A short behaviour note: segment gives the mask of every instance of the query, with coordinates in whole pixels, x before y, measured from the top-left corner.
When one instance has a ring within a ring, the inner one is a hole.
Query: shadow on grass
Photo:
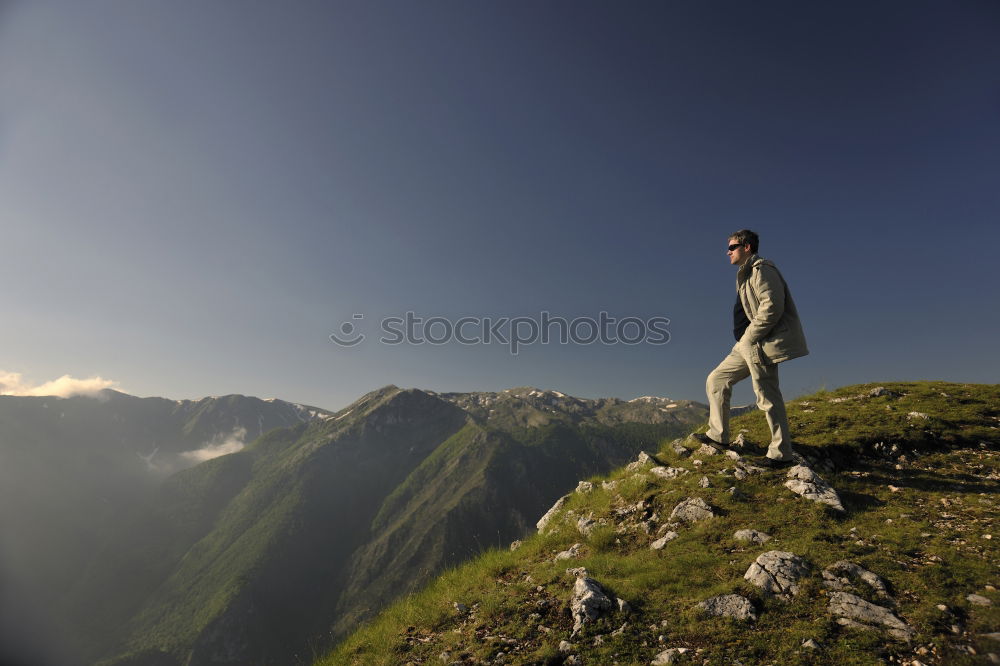
[[[849,491],[839,491],[841,501],[848,515],[865,512],[885,506],[887,503],[872,495]]]
[[[948,474],[926,470],[897,470],[879,466],[874,466],[868,479],[874,484],[886,485],[891,484],[897,487],[934,492],[959,492],[973,494],[985,493],[990,494],[1000,494],[1000,484],[986,482],[980,477],[963,473]]]

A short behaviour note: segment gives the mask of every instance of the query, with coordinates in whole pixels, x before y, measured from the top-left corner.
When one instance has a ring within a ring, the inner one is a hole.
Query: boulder
[[[701,602],[697,606],[711,616],[727,617],[739,620],[756,620],[756,614],[752,603],[744,597],[736,594],[730,594],[716,596]]]
[[[598,582],[588,576],[581,576],[576,579],[570,605],[571,613],[574,620],[573,635],[577,634],[584,624],[595,620],[602,615],[613,610],[615,605]]]
[[[798,593],[797,581],[808,572],[808,566],[802,558],[789,552],[773,550],[760,555],[745,573],[744,578],[762,589],[764,593],[787,600]]]
[[[687,648],[670,648],[657,654],[650,663],[651,666],[665,666],[671,664],[677,663],[684,654],[690,650]]]
[[[893,637],[903,640],[911,640],[915,634],[915,630],[889,610],[881,606],[876,605],[848,592],[835,591],[831,594],[828,611],[832,615],[837,619],[838,624],[852,628],[871,630],[885,630]]]
[[[580,481],[576,487],[575,492],[580,493],[588,493],[592,491],[594,487],[592,482],[584,481]]]
[[[633,472],[641,471],[646,465],[655,464],[655,459],[647,453],[643,451],[639,455],[636,461],[628,464],[625,469],[628,471]]]
[[[651,543],[650,548],[654,550],[662,550],[669,541],[675,539],[680,535],[676,532],[672,531],[668,531],[664,536],[656,540]]]
[[[686,498],[675,506],[670,515],[670,520],[678,520],[685,523],[693,523],[710,518],[714,517],[715,515],[711,508],[703,499],[697,498]]]
[[[579,550],[582,544],[577,543],[572,545],[569,549],[560,552],[555,556],[554,561],[557,562],[563,560],[571,559],[579,557]]]
[[[742,541],[762,545],[771,539],[770,535],[751,529],[743,529],[734,533],[733,538],[738,541]]]
[[[784,485],[793,492],[807,499],[828,505],[836,511],[845,512],[838,493],[816,473],[810,468],[804,465],[795,465],[787,472],[787,480]]]

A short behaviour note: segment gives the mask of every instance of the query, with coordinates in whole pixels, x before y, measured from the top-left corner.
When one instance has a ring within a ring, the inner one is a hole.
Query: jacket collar
[[[752,254],[743,265],[739,267],[737,277],[738,282],[742,282],[747,279],[754,265],[763,259],[757,254]]]

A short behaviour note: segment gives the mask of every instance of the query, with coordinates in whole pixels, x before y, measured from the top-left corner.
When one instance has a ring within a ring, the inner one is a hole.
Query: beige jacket
[[[808,349],[796,308],[784,279],[773,263],[753,254],[737,272],[737,289],[741,303],[750,323],[738,344],[751,346],[754,354],[762,364],[774,364],[809,354]]]

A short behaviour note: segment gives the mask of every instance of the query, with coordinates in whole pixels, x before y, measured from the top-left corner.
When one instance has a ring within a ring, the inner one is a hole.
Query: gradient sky
[[[798,304],[812,355],[781,366],[785,397],[858,382],[927,379],[996,383],[1000,375],[996,221],[1000,207],[1000,5],[988,0],[811,3],[787,2],[277,2],[7,2],[0,12],[0,225],[4,267],[0,368],[37,385],[62,376],[107,378],[129,393],[184,398],[239,392],[339,409],[364,392],[389,383],[444,391],[495,390],[526,384],[586,397],[659,395],[704,401],[704,377],[730,349],[734,272],[723,253],[728,233],[747,226],[762,235],[760,254],[778,263]],[[388,346],[378,342],[378,320],[410,311],[424,317],[598,316],[669,317],[669,345],[535,345],[513,356],[505,345]],[[358,313],[365,343],[340,348],[327,338]],[[748,382],[735,400],[752,400]]]

